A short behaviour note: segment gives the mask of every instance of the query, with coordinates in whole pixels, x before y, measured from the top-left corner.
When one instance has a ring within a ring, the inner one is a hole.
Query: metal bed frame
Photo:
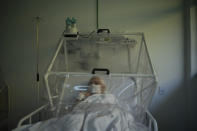
[[[53,109],[54,107],[53,100],[52,102],[53,97],[50,92],[50,89],[48,83],[48,78],[50,75],[57,74],[56,72],[52,72],[52,68],[56,58],[64,42],[65,37],[63,36],[62,36],[56,50],[55,54],[52,59],[46,73],[44,77],[46,88],[49,95],[49,103],[41,106],[34,111],[23,117],[18,123],[17,127],[21,127],[24,123],[27,124],[32,124],[32,118],[36,115],[45,110],[43,109],[49,108]],[[158,131],[157,121],[156,120],[148,110],[148,108],[145,113],[146,113],[146,119],[147,119],[146,123],[148,127],[148,131]],[[65,73],[67,74],[67,78],[70,75],[88,75],[88,73],[75,74],[74,72],[62,72],[58,72],[58,75],[65,75]],[[158,81],[154,68],[153,64],[151,62],[153,73],[154,71],[154,75],[151,76],[154,77],[156,78],[156,81]],[[131,35],[141,35],[143,40],[144,38],[145,40],[144,33],[134,33]],[[140,75],[138,74],[128,74],[126,75],[133,76],[138,76]],[[145,77],[148,75],[142,74],[140,76]],[[118,76],[123,74],[112,74],[116,76]],[[145,42],[145,46],[146,50],[148,50],[146,44]],[[150,61],[150,56],[148,52],[148,58]]]
[[[38,108],[34,111],[23,117],[19,122],[17,126],[17,127],[21,127],[25,121],[26,122],[28,122],[25,124],[30,124],[34,123],[32,121],[32,117],[33,119],[34,115],[38,114],[48,107],[49,105],[47,104],[45,105],[44,105]],[[147,122],[148,126],[147,124],[148,128],[148,131],[158,131],[157,121],[155,119],[152,115],[147,109],[146,112],[147,120],[148,124]]]

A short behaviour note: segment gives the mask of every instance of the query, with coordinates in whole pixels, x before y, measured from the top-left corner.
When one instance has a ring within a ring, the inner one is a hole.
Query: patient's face
[[[93,94],[99,94],[104,93],[104,92],[106,88],[105,83],[104,85],[104,80],[99,77],[95,76],[91,78],[89,83],[90,87],[89,91]]]

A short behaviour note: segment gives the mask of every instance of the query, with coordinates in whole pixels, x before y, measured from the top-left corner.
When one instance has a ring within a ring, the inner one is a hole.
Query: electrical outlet
[[[159,95],[164,95],[165,94],[165,90],[163,88],[162,90],[160,86],[159,88]]]

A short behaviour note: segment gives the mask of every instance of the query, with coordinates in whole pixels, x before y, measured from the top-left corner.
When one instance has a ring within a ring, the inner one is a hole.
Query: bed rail
[[[19,122],[17,126],[17,127],[21,127],[24,122],[28,120],[29,120],[28,123],[28,124],[32,124],[32,117],[43,110],[44,109],[49,105],[47,104],[45,105],[44,105],[40,107],[34,111],[22,118]],[[146,113],[148,121],[147,120],[148,124],[148,129],[149,127],[148,131],[158,131],[157,121],[155,119],[152,115],[147,109],[146,112]]]
[[[157,122],[150,112],[147,110],[146,109],[146,113],[148,120],[148,129],[149,127],[148,131],[158,131],[158,127]]]
[[[40,107],[34,111],[27,115],[22,118],[19,122],[17,126],[18,127],[22,126],[22,125],[25,121],[29,120],[28,124],[32,124],[32,117],[36,114],[40,112],[48,106],[48,104],[44,105]]]

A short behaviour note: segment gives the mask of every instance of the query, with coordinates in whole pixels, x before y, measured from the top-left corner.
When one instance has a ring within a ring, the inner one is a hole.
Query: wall
[[[193,130],[197,130],[196,124],[195,123],[197,116],[197,111],[196,113],[197,108],[196,101],[197,83],[197,36],[196,38],[197,34],[197,9],[195,5],[193,5],[190,10],[191,12],[191,78],[192,76],[190,91],[191,89],[190,104],[191,111],[190,113],[190,117],[191,125],[190,125]]]
[[[11,117],[11,127],[15,126],[17,121],[23,116],[36,108],[36,102],[35,73],[36,69],[35,62],[35,26],[32,21],[33,17],[38,15],[42,17],[43,19],[40,26],[40,67],[41,77],[43,75],[53,54],[59,38],[64,28],[64,21],[67,16],[72,16],[78,18],[78,27],[81,32],[89,32],[96,28],[96,0],[76,1],[78,0],[62,0],[54,2],[51,0],[44,0],[40,1],[36,0],[20,0],[18,1],[12,1],[2,4],[1,13],[2,18],[1,23],[1,44],[0,55],[2,60],[1,65],[6,75],[7,80],[11,88],[12,103],[10,119]],[[185,117],[187,116],[186,107],[185,89],[183,86],[183,70],[184,66],[183,55],[184,50],[183,45],[183,19],[182,0],[148,0],[118,0],[114,1],[110,0],[104,1],[99,0],[99,28],[109,28],[113,31],[144,32],[152,60],[158,75],[160,88],[157,90],[150,108],[151,111],[157,119],[160,131],[181,130],[186,131]]]
[[[191,63],[192,61],[191,66],[192,64],[191,70],[192,74],[191,74],[193,78],[196,74],[197,72],[197,58],[196,60],[197,52],[197,43],[196,45],[197,41],[197,37],[196,39],[197,31],[197,25],[196,27],[197,19],[197,10],[196,6],[193,5],[190,10],[191,12],[191,47],[192,45],[191,50]]]

